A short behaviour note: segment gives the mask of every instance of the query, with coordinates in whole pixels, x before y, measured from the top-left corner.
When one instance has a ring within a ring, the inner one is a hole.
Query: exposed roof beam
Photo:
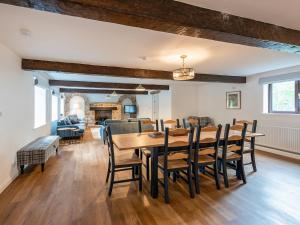
[[[103,94],[112,94],[114,90],[117,94],[139,95],[148,95],[148,91],[141,91],[125,90],[121,90],[103,89],[86,89],[68,88],[60,88],[60,92],[63,93],[86,93]]]
[[[77,81],[57,80],[49,80],[49,85],[52,86],[74,87],[80,87],[99,88],[106,88],[125,89],[135,89],[137,88],[139,84],[127,83],[117,83],[97,82],[93,82]],[[169,90],[169,86],[167,85],[144,84],[143,84],[142,85],[143,87],[148,90]]]
[[[108,22],[159,31],[182,35],[208,39],[238,44],[278,50],[286,52],[296,53],[300,53],[300,31],[286,28],[275,25],[257,21],[195,6],[171,0],[133,0],[129,1],[119,0],[99,0],[95,1],[85,0],[36,0],[32,1],[24,0],[0,0],[0,2],[13,5],[25,7],[67,15]]]
[[[47,61],[27,59],[22,59],[22,69],[27,70],[55,71],[60,72],[73,73],[91,75],[120,77],[131,78],[157,79],[173,80],[172,72],[168,71],[152,70],[132,68],[127,68],[106,66],[92,65],[73,63],[68,63]],[[246,77],[242,76],[213,75],[209,74],[196,74],[194,79],[189,81],[210,82],[235,83],[246,83]]]

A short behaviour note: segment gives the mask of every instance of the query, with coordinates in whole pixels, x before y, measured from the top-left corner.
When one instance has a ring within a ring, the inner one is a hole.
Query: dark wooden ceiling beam
[[[52,86],[71,87],[79,87],[98,88],[105,88],[124,89],[135,89],[137,88],[139,84],[127,83],[117,83],[97,82],[93,82],[77,81],[57,80],[49,80],[49,85]],[[164,85],[146,84],[142,84],[143,87],[148,90],[169,90],[169,85]]]
[[[36,0],[32,1],[24,0],[0,0],[3,3],[57,13],[67,15],[108,22],[159,31],[182,35],[208,39],[232,43],[271,49],[294,53],[300,53],[300,31],[286,28],[275,25],[257,21],[195,6],[171,0],[132,0],[128,1],[120,0],[99,0],[95,1],[87,0]]]
[[[131,68],[127,68],[106,66],[92,65],[73,63],[68,63],[47,61],[27,59],[22,59],[22,69],[27,70],[53,71],[60,72],[80,74],[90,75],[119,77],[128,78],[154,79],[173,80],[172,72],[168,71],[152,70]],[[242,76],[213,75],[209,74],[196,74],[194,79],[188,81],[209,82],[234,83],[246,83],[246,77]]]
[[[125,90],[121,90],[103,89],[86,89],[68,88],[60,88],[60,93],[82,93],[99,94],[112,94],[114,90],[117,94],[139,95],[148,95],[148,91],[141,91]]]

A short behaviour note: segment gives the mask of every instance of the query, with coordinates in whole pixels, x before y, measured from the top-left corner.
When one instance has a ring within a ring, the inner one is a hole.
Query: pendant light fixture
[[[114,90],[110,96],[113,97],[118,97],[118,95],[115,90]]]
[[[136,91],[145,91],[146,89],[141,85],[143,84],[139,84],[136,89]]]
[[[190,80],[194,78],[195,77],[195,73],[193,68],[189,68],[185,67],[185,60],[187,57],[187,55],[183,55],[181,56],[182,62],[182,67],[173,71],[173,79],[176,80]]]

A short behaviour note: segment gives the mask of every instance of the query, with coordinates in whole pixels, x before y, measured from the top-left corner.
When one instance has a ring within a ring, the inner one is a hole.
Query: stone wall
[[[84,108],[85,114],[85,119],[88,125],[94,125],[95,123],[95,112],[94,110],[90,110],[90,105],[93,104],[93,106],[110,107],[117,107],[117,110],[113,110],[112,113],[112,119],[124,119],[128,118],[128,115],[124,114],[123,107],[124,104],[136,104],[136,96],[134,95],[121,95],[118,100],[117,102],[90,102],[88,96],[89,95],[77,93],[66,93],[64,94],[65,98],[65,108],[64,106],[65,111],[65,115],[70,115],[70,100],[75,96],[79,96],[83,98],[85,103],[85,110]]]

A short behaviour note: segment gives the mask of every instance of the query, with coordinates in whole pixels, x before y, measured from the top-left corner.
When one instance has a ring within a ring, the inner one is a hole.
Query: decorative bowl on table
[[[157,138],[164,137],[164,133],[156,131],[149,133],[148,136],[153,138]]]
[[[178,128],[170,130],[169,131],[169,135],[172,136],[184,136],[188,135],[188,131],[189,132],[187,129],[183,128]]]

